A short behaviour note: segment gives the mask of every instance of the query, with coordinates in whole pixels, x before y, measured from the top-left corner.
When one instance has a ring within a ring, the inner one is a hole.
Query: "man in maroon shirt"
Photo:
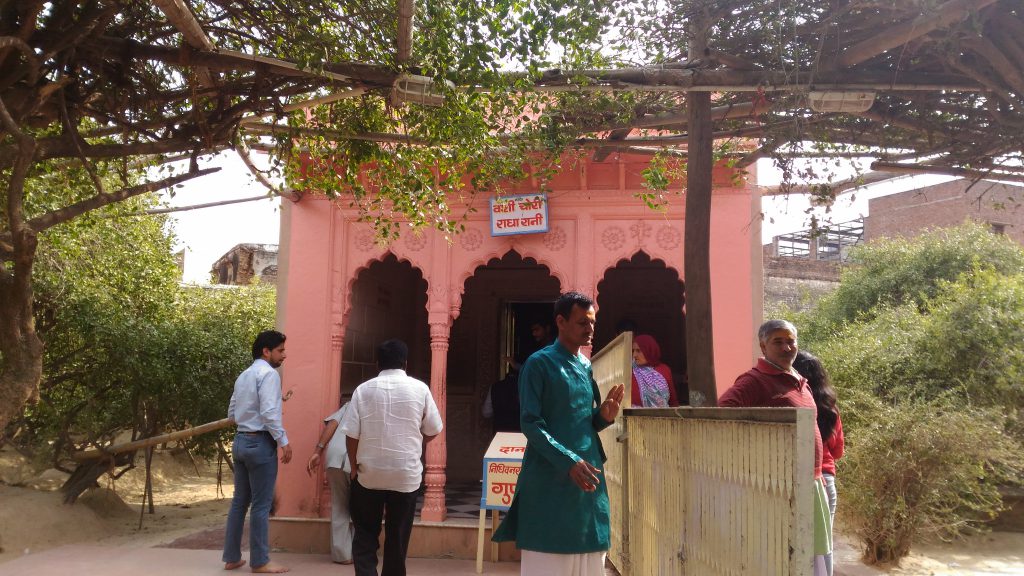
[[[792,366],[798,352],[797,329],[792,323],[784,320],[769,320],[761,325],[758,331],[758,339],[763,356],[752,369],[740,375],[731,387],[722,394],[718,401],[719,407],[788,407],[812,409],[816,417],[816,405],[808,383]],[[823,503],[824,489],[821,485],[823,448],[820,434],[816,425],[813,425],[815,441],[814,456],[814,473],[816,488],[816,509],[820,508]],[[831,553],[831,526],[827,526],[827,546],[819,543],[818,533],[815,539],[815,556]],[[816,564],[815,574],[822,573]],[[816,533],[820,529],[816,521]]]

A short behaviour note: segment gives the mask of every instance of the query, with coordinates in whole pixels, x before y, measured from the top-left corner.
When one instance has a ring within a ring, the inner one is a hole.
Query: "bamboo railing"
[[[235,423],[232,419],[226,418],[220,420],[181,430],[111,446],[72,453],[72,458],[78,462],[87,462],[111,456],[119,453],[138,450],[160,444],[188,438],[229,427]]]
[[[602,479],[606,482],[611,504],[611,519],[612,546],[608,554],[615,566],[622,566],[626,555],[628,542],[623,541],[629,534],[628,518],[623,500],[627,496],[628,462],[625,452],[626,445],[622,442],[625,420],[619,416],[614,424],[600,433],[601,441],[608,459],[602,467]],[[603,399],[611,388],[618,384],[625,384],[625,392],[621,406],[626,407],[631,406],[632,332],[623,332],[592,357],[593,374]]]

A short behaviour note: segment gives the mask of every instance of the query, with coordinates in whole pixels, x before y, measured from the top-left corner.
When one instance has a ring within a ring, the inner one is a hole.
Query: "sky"
[[[185,249],[185,268],[183,278],[186,282],[208,284],[213,263],[235,245],[241,243],[278,244],[280,224],[280,197],[268,198],[261,200],[172,213],[174,232],[177,238],[177,250]],[[221,171],[188,181],[170,197],[164,192],[164,200],[171,206],[186,206],[265,195],[268,191],[251,176],[249,171],[234,152],[226,152],[199,162],[201,167],[221,166]],[[262,166],[261,154],[253,153],[254,163]]]
[[[279,244],[281,198],[268,198],[257,201],[172,213],[178,249],[185,249],[184,281],[202,284],[209,283],[211,267],[216,260],[238,243]],[[199,162],[201,167],[220,166],[222,171],[187,182],[170,197],[165,194],[165,200],[172,206],[185,206],[265,195],[268,190],[257,182],[234,152],[226,152]],[[820,207],[813,211],[821,221],[843,222],[866,216],[869,198],[947,181],[953,178],[936,176],[903,177],[863,188],[840,196],[829,212]],[[763,197],[762,241],[767,244],[774,236],[808,228],[810,222],[809,203],[805,195]],[[757,167],[757,184],[763,186],[777,185],[782,175],[767,161],[760,161]],[[264,155],[253,153],[254,161],[261,166],[266,163]]]

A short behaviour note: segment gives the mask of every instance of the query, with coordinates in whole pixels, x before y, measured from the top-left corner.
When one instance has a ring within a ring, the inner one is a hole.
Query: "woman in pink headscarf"
[[[632,374],[631,398],[633,407],[670,407],[679,406],[670,368],[665,364],[660,362],[661,351],[659,346],[651,335],[639,335],[634,338],[632,351],[634,360]]]

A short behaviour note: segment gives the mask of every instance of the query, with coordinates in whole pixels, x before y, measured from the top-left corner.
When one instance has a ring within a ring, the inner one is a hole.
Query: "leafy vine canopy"
[[[384,237],[398,234],[400,222],[455,232],[476,191],[501,191],[502,183],[533,174],[542,184],[569,152],[602,160],[617,152],[651,156],[655,161],[645,174],[654,191],[679,180],[665,176],[686,161],[689,90],[713,93],[714,146],[719,158],[741,169],[761,158],[775,158],[795,180],[793,158],[870,156],[873,171],[839,183],[828,174],[811,191],[827,200],[847,187],[883,175],[928,172],[1017,181],[1024,179],[1020,158],[1024,143],[1024,8],[1018,0],[797,1],[669,0],[646,2],[618,0],[485,0],[325,2],[159,0],[154,2],[8,2],[0,4],[0,164],[6,189],[17,189],[18,166],[27,165],[26,177],[62,169],[126,174],[120,186],[100,186],[65,206],[28,201],[27,223],[38,231],[109,203],[205,174],[194,159],[222,148],[272,150],[291,188],[324,193],[359,206]],[[194,160],[183,173],[149,171],[143,183],[128,175],[143,161],[157,163],[183,155]],[[7,213],[0,248],[10,251]]]

